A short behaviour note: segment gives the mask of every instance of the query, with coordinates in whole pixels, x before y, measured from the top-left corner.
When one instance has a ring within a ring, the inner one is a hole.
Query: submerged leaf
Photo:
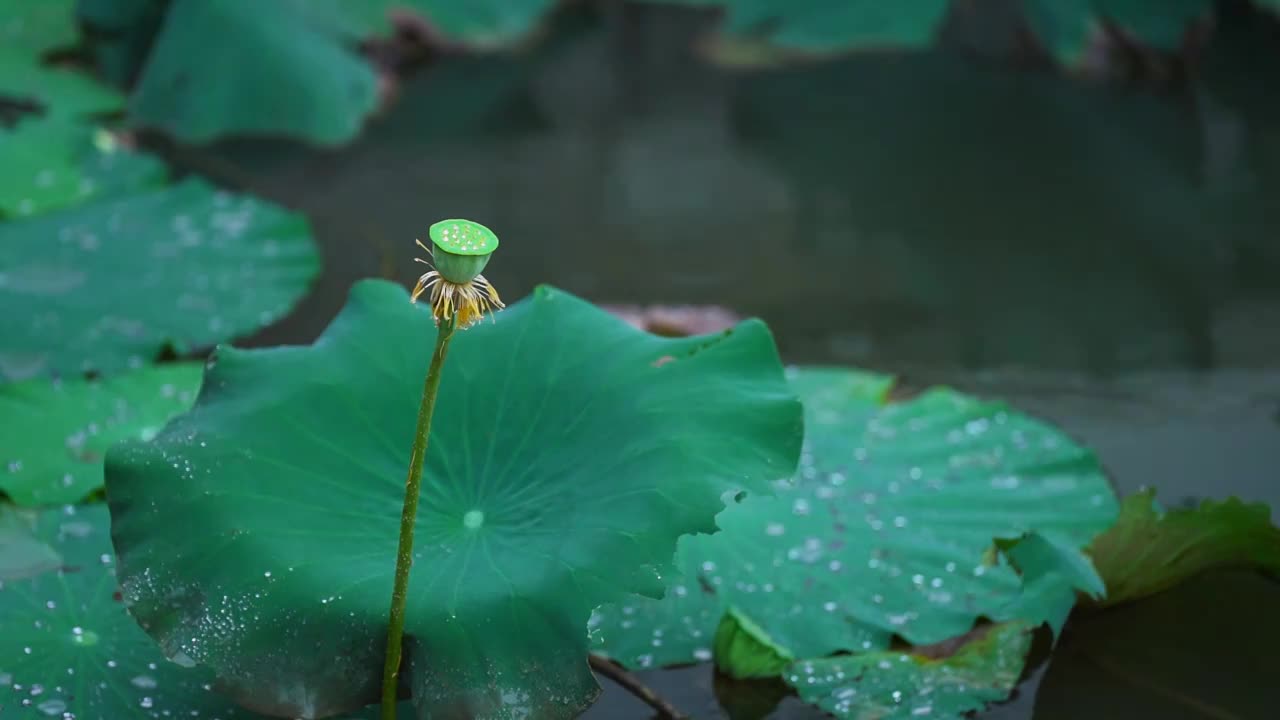
[[[7,429],[0,437],[0,489],[19,505],[48,504],[76,502],[103,486],[103,458],[108,448],[119,441],[136,438],[149,439],[173,416],[186,410],[194,400],[203,374],[200,363],[150,367],[101,381],[78,380],[60,381],[34,380],[23,383],[0,385],[0,425]]]
[[[167,174],[164,164],[154,157],[117,148],[108,133],[73,119],[54,116],[25,120],[12,129],[0,129],[0,216],[25,217],[84,202],[92,198],[112,197],[165,182]]]
[[[1280,529],[1271,523],[1271,510],[1264,504],[1248,504],[1234,498],[1223,501],[1205,501],[1196,509],[1160,511],[1155,505],[1155,492],[1148,490],[1125,498],[1116,524],[1094,540],[1087,550],[1107,586],[1107,596],[1095,604],[1109,606],[1128,602],[1160,592],[1206,570],[1226,568],[1257,569],[1280,575]]]
[[[992,627],[979,637],[966,643],[953,656],[937,659],[899,652],[880,652],[803,661],[793,664],[785,677],[803,699],[816,705],[839,718],[859,720],[904,720],[912,718],[958,718],[1007,698],[1018,681],[1031,645],[1030,624],[1021,622],[1013,622]]]
[[[883,378],[847,371],[800,370],[791,380],[806,404],[806,446],[795,482],[778,484],[776,497],[748,497],[717,517],[722,533],[682,539],[677,559],[677,571],[663,600],[639,599],[600,609],[592,623],[597,648],[622,663],[639,668],[710,659],[711,636],[730,606],[764,630],[773,644],[797,657],[821,657],[840,651],[866,652],[886,648],[894,633],[914,644],[929,644],[966,633],[977,619],[1056,621],[1062,606],[1045,598],[1055,584],[1064,589],[1057,597],[1074,598],[1073,577],[1057,572],[1044,576],[1031,595],[1006,561],[984,562],[995,538],[1011,538],[1036,530],[1079,548],[1113,521],[1117,501],[1094,455],[1051,427],[1004,408],[939,388],[907,402],[881,406],[889,385]]]
[[[207,346],[257,329],[281,317],[305,291],[319,268],[307,221],[303,217],[255,199],[219,191],[194,178],[174,186],[88,204],[33,218],[0,224],[0,346],[0,379],[18,380],[39,375],[71,376],[86,371],[110,373],[145,364],[169,344],[181,351]]]
[[[444,368],[424,473],[406,623],[406,676],[421,709],[498,718],[566,717],[586,707],[599,691],[586,663],[586,622],[592,608],[632,593],[658,594],[679,535],[715,530],[714,515],[739,491],[767,491],[771,480],[792,474],[801,438],[801,409],[784,380],[770,333],[756,320],[717,336],[667,340],[646,334],[570,295],[545,287],[454,341]],[[136,615],[163,646],[211,667],[245,705],[281,715],[311,717],[356,706],[378,694],[404,484],[419,395],[435,332],[429,309],[409,303],[405,289],[381,280],[356,285],[345,309],[313,345],[253,351],[219,350],[194,410],[174,420],[151,443],[120,445],[107,456],[107,490],[126,597]]]
[[[266,720],[212,692],[212,675],[203,669],[190,667],[190,659],[180,654],[167,658],[127,612],[118,597],[106,506],[47,511],[37,516],[34,529],[28,524],[23,542],[62,555],[67,566],[13,580],[0,574],[0,617],[5,622],[0,637],[0,710],[6,720],[46,720],[51,717],[121,720],[136,718],[199,718],[229,720]],[[6,544],[5,515],[0,512],[0,569],[6,566],[20,546]],[[216,620],[225,627],[240,621],[231,613]],[[365,710],[358,717],[376,718],[376,711]]]

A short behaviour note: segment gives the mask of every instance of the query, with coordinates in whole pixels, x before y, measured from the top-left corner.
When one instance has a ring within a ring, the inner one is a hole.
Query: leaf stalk
[[[417,420],[405,489],[393,590],[390,607],[381,701],[381,720],[396,720],[396,707],[398,696],[398,681],[402,652],[402,640],[409,580],[413,559],[413,545],[424,460],[443,366],[456,326],[456,316],[440,319],[434,349],[424,384]]]

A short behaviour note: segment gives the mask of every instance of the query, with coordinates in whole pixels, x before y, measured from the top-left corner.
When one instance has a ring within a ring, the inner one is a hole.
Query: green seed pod
[[[482,271],[499,244],[497,236],[488,228],[478,223],[462,219],[448,219],[433,224],[429,230],[429,236],[433,244],[433,263],[435,268],[446,281],[456,284],[470,283]]]

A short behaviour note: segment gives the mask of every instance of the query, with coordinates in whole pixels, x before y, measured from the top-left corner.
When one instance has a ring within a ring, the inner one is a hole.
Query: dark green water
[[[1235,495],[1280,506],[1280,94],[1280,28],[1225,23],[1190,88],[1091,82],[943,54],[869,57],[758,74],[734,74],[710,68],[688,50],[702,23],[693,15],[649,8],[561,34],[521,57],[444,59],[405,80],[401,100],[354,145],[334,153],[249,142],[184,155],[189,166],[309,213],[325,252],[326,274],[296,314],[254,342],[308,342],[340,308],[351,282],[375,274],[413,282],[413,238],[441,216],[466,216],[485,222],[501,234],[504,249],[486,273],[510,300],[548,282],[600,303],[716,303],[769,321],[789,362],[853,364],[902,374],[909,386],[943,382],[1012,403],[1062,425],[1099,452],[1122,492],[1153,484],[1166,502]],[[1275,660],[1248,647],[1280,644],[1275,587],[1232,576],[1212,579],[1078,628],[1048,669],[1039,668],[1015,701],[988,714],[993,718],[1261,718],[1280,704],[1280,692],[1262,668]],[[647,674],[653,685],[697,717],[758,717],[773,704],[768,692],[720,686],[721,705],[708,668]],[[589,718],[646,717],[642,705],[611,688]],[[817,717],[817,713],[788,698],[773,717]],[[1239,606],[1219,613],[1224,586]]]

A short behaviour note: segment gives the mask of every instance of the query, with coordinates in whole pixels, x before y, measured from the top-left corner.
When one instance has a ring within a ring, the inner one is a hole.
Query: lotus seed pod
[[[432,260],[435,268],[445,280],[457,284],[469,283],[482,272],[499,242],[497,236],[488,228],[478,223],[462,219],[448,219],[433,224],[428,231],[434,247]]]

